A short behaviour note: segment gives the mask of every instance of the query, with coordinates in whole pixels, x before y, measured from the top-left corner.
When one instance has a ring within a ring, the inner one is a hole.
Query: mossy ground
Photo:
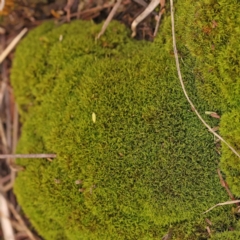
[[[51,162],[43,160],[18,160],[18,163],[25,166],[26,170],[18,175],[15,190],[19,202],[37,230],[46,239],[160,239],[171,229],[174,239],[208,239],[205,218],[209,218],[214,223],[211,227],[213,236],[217,239],[226,235],[230,239],[235,239],[239,229],[237,221],[229,206],[225,206],[214,210],[206,215],[201,213],[217,203],[228,200],[228,196],[220,184],[216,172],[219,157],[214,149],[214,139],[201,124],[190,108],[182,92],[177,75],[171,43],[170,17],[165,17],[159,36],[154,43],[140,42],[129,39],[129,34],[121,24],[114,22],[110,25],[106,34],[96,43],[95,38],[101,27],[90,22],[75,22],[57,27],[51,23],[47,23],[31,32],[17,49],[11,77],[17,101],[20,107],[23,124],[22,134],[17,150],[23,153],[54,152],[58,157]],[[199,6],[191,1],[186,1],[182,4],[177,6],[177,19],[179,50],[181,56],[184,81],[192,99],[202,114],[211,107],[211,103],[203,98],[203,91],[199,90],[199,61],[187,40],[191,31],[187,28],[187,35],[182,31],[187,19]],[[205,117],[209,124],[216,126],[219,121]],[[92,113],[96,113],[96,123],[92,119]],[[228,231],[231,227],[236,229],[234,233]],[[188,15],[185,8],[190,2]],[[199,10],[209,4],[204,3]],[[60,34],[64,40],[59,41]]]

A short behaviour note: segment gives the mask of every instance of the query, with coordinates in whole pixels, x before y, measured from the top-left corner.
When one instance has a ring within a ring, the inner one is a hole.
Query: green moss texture
[[[166,16],[163,22],[158,36],[154,43],[133,40],[129,38],[130,34],[121,23],[112,22],[104,36],[98,41],[94,40],[101,27],[90,22],[77,21],[61,26],[55,26],[52,22],[46,23],[29,33],[17,49],[11,75],[11,80],[19,107],[23,124],[22,133],[18,146],[18,153],[37,153],[43,152],[56,153],[57,157],[51,162],[44,160],[19,159],[17,163],[25,166],[25,171],[19,173],[14,188],[19,202],[35,228],[45,239],[85,239],[161,239],[167,232],[171,233],[173,239],[208,239],[205,217],[212,221],[211,231],[214,239],[235,239],[239,234],[239,224],[230,206],[219,207],[205,215],[201,214],[216,203],[227,201],[229,197],[221,186],[216,171],[218,167],[219,157],[215,150],[214,138],[204,127],[192,111],[183,94],[177,75],[172,46],[170,17]],[[221,63],[221,49],[229,45],[230,37],[234,43],[234,37],[226,36],[227,40],[223,37],[225,26],[219,19],[225,20],[226,8],[231,10],[233,4],[226,1],[195,1],[186,0],[176,6],[176,18],[177,38],[184,81],[191,97],[202,115],[209,110],[218,110],[224,113],[221,119],[221,131],[233,145],[238,139],[237,129],[230,122],[239,118],[238,101],[231,89],[225,89],[217,74],[227,81],[223,74],[237,74],[237,67],[222,71],[216,62],[214,71],[207,69],[216,61]],[[221,162],[235,194],[240,192],[237,179],[239,172],[236,165],[239,160],[224,148]],[[208,47],[218,41],[221,47],[214,56]],[[219,124],[217,120],[204,115],[208,123],[212,126]],[[203,27],[208,24],[214,33],[205,33]],[[237,30],[238,21],[234,19],[232,29]],[[214,28],[211,24],[213,20],[217,21]],[[209,34],[214,35],[209,40]]]

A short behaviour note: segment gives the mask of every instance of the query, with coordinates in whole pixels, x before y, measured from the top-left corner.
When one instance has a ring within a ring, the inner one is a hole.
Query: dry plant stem
[[[55,158],[56,156],[56,154],[0,154],[0,159],[13,158],[13,159],[20,158],[28,158],[32,159],[37,158]]]
[[[240,203],[240,200],[232,200],[234,201],[229,201],[221,203],[219,203],[215,205],[203,213],[204,214],[210,211],[218,206],[221,206],[233,204]]]
[[[132,22],[131,26],[132,34],[131,36],[134,37],[136,36],[136,31],[137,25],[149,15],[160,3],[159,0],[152,0],[150,3],[142,13]]]
[[[10,180],[11,180],[11,178],[10,174],[9,174],[5,176],[0,178],[0,183],[2,186]],[[4,192],[5,192],[5,191],[4,190]]]
[[[7,152],[7,139],[4,131],[3,124],[1,118],[0,119],[0,137],[3,145],[5,149],[5,152]]]
[[[7,90],[5,94],[5,107],[6,123],[6,131],[7,145],[8,149],[11,149],[12,143],[12,129],[10,108],[11,108],[10,105],[10,95],[8,89]]]
[[[2,79],[0,93],[0,107],[1,109],[2,105],[5,94],[7,87],[7,79],[8,81],[7,76],[7,67],[5,62],[3,62],[1,68],[1,77]],[[5,37],[4,37],[1,42],[0,44],[2,45],[1,50],[1,55],[5,46]]]
[[[135,2],[144,7],[147,7],[148,4],[143,0],[132,0]]]
[[[107,28],[107,27],[113,18],[122,1],[123,0],[117,0],[117,1],[111,11],[104,23],[100,32],[97,37],[98,40],[102,35],[103,35]]]
[[[103,9],[112,7],[115,4],[111,3],[109,4],[105,4],[102,6],[100,6],[88,9],[81,12],[80,13],[80,18],[83,19],[84,19],[84,15],[98,12],[102,11]],[[77,17],[79,13],[77,12],[75,13],[73,13],[69,16],[72,17]]]
[[[13,125],[13,132],[12,147],[12,152],[15,152],[16,150],[16,148],[18,139],[19,123],[18,125],[19,121],[18,108],[16,103],[15,102],[14,109]]]
[[[74,0],[68,0],[67,3],[66,7],[63,9],[67,12],[67,16],[65,17],[67,17],[67,21],[70,22],[71,14],[71,8],[74,2]]]
[[[0,109],[1,107],[4,95],[6,90],[7,84],[5,80],[3,78],[2,84],[1,82],[0,96]]]
[[[15,240],[14,233],[11,222],[9,218],[10,214],[9,213],[7,202],[5,198],[0,192],[0,205],[1,217],[0,215],[1,221],[1,225],[3,233],[4,239],[9,240]]]
[[[13,228],[18,231],[23,231],[24,230],[22,226],[16,221],[15,220],[11,220],[10,217],[8,217],[5,215],[0,211],[0,217],[3,218],[7,218],[10,222]],[[26,233],[25,234],[26,236]]]
[[[223,178],[221,173],[219,168],[218,170],[217,168],[218,177],[219,175],[220,182],[222,186],[223,187],[224,187],[228,194],[231,199],[232,200],[236,200],[233,195],[229,189],[228,185],[227,184]],[[236,203],[237,206],[240,206],[238,205],[240,204]]]
[[[6,193],[12,189],[14,185],[14,183],[15,182],[11,181],[10,182],[6,184],[6,185],[2,187],[2,191]],[[12,170],[11,173],[13,172]]]
[[[174,19],[174,13],[173,4],[173,0],[170,0],[171,14],[172,30],[173,46],[176,64],[178,75],[184,94],[192,109],[201,121],[213,135],[219,139],[224,143],[225,143],[230,150],[237,156],[240,158],[240,154],[228,143],[219,135],[215,132],[212,129],[204,120],[196,109],[194,105],[190,99],[186,91],[183,81],[181,73],[180,66],[178,58],[178,54],[176,44],[175,32]]]
[[[10,210],[14,216],[15,218],[18,222],[24,229],[26,232],[28,236],[31,240],[36,240],[36,239],[33,234],[28,228],[25,223],[22,219],[21,217],[15,209],[13,205],[9,202],[7,202],[8,206]]]
[[[26,33],[29,30],[26,28],[24,28],[13,40],[9,45],[3,52],[0,56],[0,63],[4,62],[3,61],[13,49],[21,39]]]
[[[154,33],[154,35],[152,36],[156,37],[159,27],[162,15],[161,11],[160,10],[158,17],[155,28]]]
[[[159,27],[161,20],[161,18],[165,11],[165,0],[160,0],[161,8],[159,12],[159,13],[157,21],[154,32],[154,35],[152,36],[156,37]]]
[[[21,231],[21,232],[16,233],[15,236],[15,240],[20,240],[27,239],[28,235],[27,237],[26,233]]]
[[[210,237],[212,237],[211,230],[209,226],[207,226],[206,229]]]
[[[1,12],[4,8],[5,4],[5,0],[1,0],[0,5],[0,10]]]
[[[16,149],[17,142],[18,138],[18,129],[19,131],[18,126],[19,128],[18,124],[19,118],[18,112],[17,105],[15,102],[14,109],[13,125],[13,129],[12,144],[12,152],[15,153]],[[11,182],[13,186],[15,180],[16,174],[16,172],[11,170],[13,169],[10,166],[11,172]],[[11,158],[9,162],[14,162],[13,158],[12,160]],[[10,183],[9,186],[10,187],[11,187]]]

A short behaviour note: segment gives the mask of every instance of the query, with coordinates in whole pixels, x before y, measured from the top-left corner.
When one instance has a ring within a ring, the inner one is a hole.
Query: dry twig
[[[67,13],[66,19],[67,17],[67,22],[70,22],[71,14],[71,8],[74,2],[74,0],[68,0],[67,3],[67,4],[64,9]]]
[[[150,3],[142,13],[133,21],[131,26],[132,32],[132,37],[135,37],[136,35],[136,31],[137,25],[151,13],[152,13],[155,8],[156,8],[160,3],[161,7],[158,17],[154,33],[154,38],[156,35],[160,24],[161,18],[162,16],[165,11],[165,0],[152,0]]]
[[[98,40],[102,35],[103,35],[107,28],[107,27],[114,16],[122,1],[123,0],[117,0],[117,1],[114,6],[110,13],[109,14],[103,25],[101,30],[97,37]]]
[[[24,28],[13,40],[9,45],[3,52],[0,56],[0,63],[4,62],[3,61],[13,49],[16,45],[26,33],[29,30],[26,28]]]
[[[159,12],[158,18],[156,24],[154,32],[154,37],[156,37],[158,31],[162,16],[164,14],[165,10],[165,0],[161,0],[160,2],[161,6],[161,8]]]
[[[5,0],[1,0],[0,5],[0,10],[1,12],[4,8],[5,4]]]
[[[210,211],[216,207],[219,206],[221,206],[233,204],[240,203],[240,200],[232,200],[234,201],[229,201],[221,203],[219,203],[215,205],[203,213],[204,214]]]
[[[56,156],[56,154],[0,154],[0,159],[13,158],[13,159],[20,158],[28,158],[32,159],[37,158],[55,158]]]
[[[136,36],[136,31],[137,25],[151,13],[160,3],[159,0],[152,0],[150,3],[142,13],[132,22],[131,26],[132,34],[131,36],[134,37]]]
[[[192,109],[201,121],[213,135],[219,139],[224,143],[225,143],[230,150],[237,156],[240,158],[240,154],[228,143],[218,134],[212,130],[212,129],[205,121],[201,116],[190,99],[186,91],[183,81],[181,73],[180,66],[178,58],[178,54],[176,44],[175,32],[174,19],[174,13],[173,4],[173,0],[170,0],[171,14],[172,30],[173,46],[176,64],[178,75],[181,85],[183,91],[186,98],[190,105]]]

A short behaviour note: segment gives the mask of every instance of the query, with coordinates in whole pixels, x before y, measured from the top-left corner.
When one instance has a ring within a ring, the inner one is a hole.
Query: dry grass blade
[[[26,33],[29,30],[26,28],[24,28],[13,40],[9,45],[3,52],[0,56],[0,63],[4,62],[3,61],[14,48],[16,45]]]
[[[12,152],[15,152],[17,144],[18,138],[19,124],[18,126],[19,118],[17,105],[15,102],[14,106],[14,110],[13,125],[12,145]]]
[[[209,226],[207,226],[206,229],[210,237],[212,237],[211,231]]]
[[[160,3],[160,1],[158,0],[152,0],[150,3],[142,13],[132,22],[131,26],[132,34],[131,36],[134,37],[136,36],[136,31],[137,25],[149,15]]]
[[[3,100],[4,95],[7,85],[6,81],[4,79],[1,84],[0,95],[0,107],[1,107]]]
[[[3,146],[5,149],[6,152],[7,150],[7,140],[3,126],[3,124],[1,118],[0,119],[0,136]]]
[[[234,201],[229,201],[221,203],[219,203],[208,209],[207,211],[203,212],[203,214],[204,214],[219,206],[221,206],[233,204],[240,203],[240,200],[232,200]]]
[[[13,158],[13,159],[18,158],[32,158],[30,159],[39,158],[55,158],[56,156],[56,154],[0,154],[0,159]]]
[[[24,229],[26,232],[28,236],[31,240],[36,240],[35,236],[33,234],[28,228],[25,223],[22,219],[21,217],[15,209],[13,205],[9,202],[7,202],[9,208],[12,213],[13,214],[15,218],[18,222]]]
[[[71,8],[74,2],[74,0],[68,0],[67,3],[66,7],[64,9],[67,13],[67,21],[70,22],[71,16]]]
[[[224,180],[220,171],[220,169],[217,169],[217,172],[220,180],[221,186],[225,188],[229,196],[232,200],[236,200],[233,195],[229,189],[228,185]],[[238,205],[237,203],[236,205]]]
[[[4,239],[9,240],[15,240],[14,233],[12,226],[12,224],[9,217],[10,216],[6,199],[5,199],[1,193],[0,194],[0,209],[1,217],[0,215],[2,229],[3,233]]]
[[[5,4],[5,0],[1,0],[0,5],[0,10],[1,12],[4,8]]]
[[[101,30],[97,37],[98,40],[102,35],[103,35],[107,28],[107,27],[111,21],[120,5],[122,1],[123,0],[117,0],[117,1],[110,13],[107,18],[103,25]]]
[[[161,19],[162,15],[161,11],[160,11],[158,16],[157,17],[156,25],[155,28],[153,36],[156,37],[160,24]]]
[[[149,5],[143,0],[132,0],[135,2],[144,7],[147,7]]]
[[[185,86],[183,82],[178,56],[178,53],[176,45],[175,29],[174,22],[174,15],[173,0],[170,0],[171,13],[172,31],[173,45],[174,53],[176,64],[178,75],[181,85],[183,91],[186,98],[190,105],[192,109],[201,121],[213,135],[219,139],[225,144],[226,144],[229,149],[237,156],[240,158],[240,154],[228,143],[222,137],[212,130],[212,129],[205,121],[201,116],[190,99],[186,91]]]
[[[159,12],[158,18],[157,21],[153,35],[155,38],[157,35],[157,34],[161,20],[162,16],[165,11],[165,5],[166,1],[164,0],[160,0],[161,8]]]

